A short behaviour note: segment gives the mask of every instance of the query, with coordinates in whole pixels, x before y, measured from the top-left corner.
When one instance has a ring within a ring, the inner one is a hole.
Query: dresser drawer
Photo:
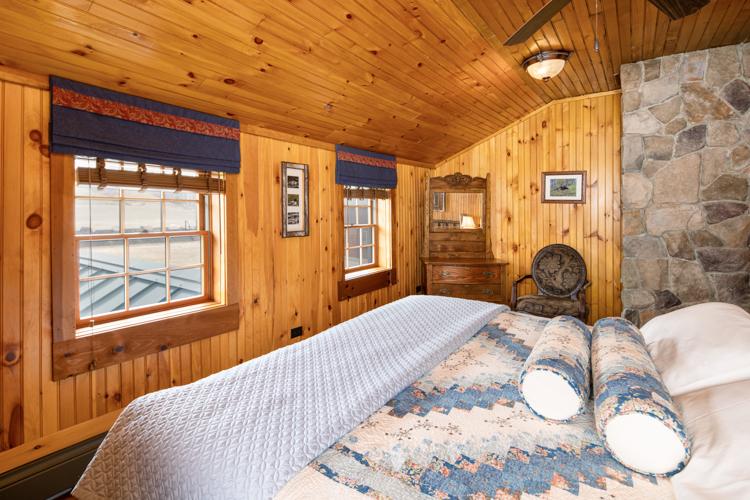
[[[434,283],[433,294],[444,296],[487,301],[493,302],[501,299],[501,285],[497,284],[442,284]]]
[[[493,283],[499,283],[501,279],[501,270],[500,266],[463,266],[435,265],[432,269],[431,279],[435,283],[454,283],[458,284]]]

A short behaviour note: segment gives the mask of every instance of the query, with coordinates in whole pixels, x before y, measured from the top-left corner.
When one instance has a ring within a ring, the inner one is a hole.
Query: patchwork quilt
[[[674,498],[669,479],[639,474],[628,469],[615,460],[603,446],[595,430],[591,402],[584,412],[565,424],[546,421],[534,415],[525,405],[519,393],[517,380],[523,365],[547,320],[525,314],[504,311],[500,313],[475,335],[433,369],[392,398],[388,403],[322,453],[285,485],[276,498],[343,498],[369,496],[380,498],[573,498],[618,498],[659,499]]]

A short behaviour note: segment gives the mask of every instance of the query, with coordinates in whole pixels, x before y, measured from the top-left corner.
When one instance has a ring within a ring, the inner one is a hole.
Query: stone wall
[[[750,311],[750,216],[748,212],[750,168],[750,43],[669,56],[621,66],[623,118],[622,163],[623,252],[622,275],[624,316],[637,324],[643,324],[650,318],[676,308],[707,301],[724,301],[738,304]]]

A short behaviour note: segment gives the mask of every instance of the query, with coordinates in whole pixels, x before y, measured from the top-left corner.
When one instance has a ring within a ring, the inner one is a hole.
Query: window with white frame
[[[377,238],[377,200],[371,199],[344,198],[345,256],[345,271],[363,270],[377,266],[378,243]]]
[[[83,157],[75,157],[77,180],[75,190],[74,226],[78,271],[78,301],[76,325],[80,327],[211,301],[214,242],[213,233],[220,230],[220,223],[212,214],[212,201],[211,186],[221,186],[209,174],[158,166]],[[201,190],[195,186],[207,186]]]

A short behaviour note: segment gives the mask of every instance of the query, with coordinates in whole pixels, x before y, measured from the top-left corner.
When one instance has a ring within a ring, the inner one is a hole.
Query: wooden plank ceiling
[[[553,99],[617,89],[619,64],[674,53],[740,42],[750,37],[750,0],[715,0],[695,15],[673,22],[645,0],[603,0],[598,3],[601,52],[593,52],[597,0],[574,0],[523,45],[503,47],[503,41],[544,4],[544,0],[211,0],[0,0],[0,64],[46,74],[50,73],[212,113],[237,117],[252,130],[261,128],[396,154],[402,158],[434,163],[482,139]],[[523,59],[540,49],[565,49],[574,51],[564,73],[547,83],[531,80],[519,66]]]

